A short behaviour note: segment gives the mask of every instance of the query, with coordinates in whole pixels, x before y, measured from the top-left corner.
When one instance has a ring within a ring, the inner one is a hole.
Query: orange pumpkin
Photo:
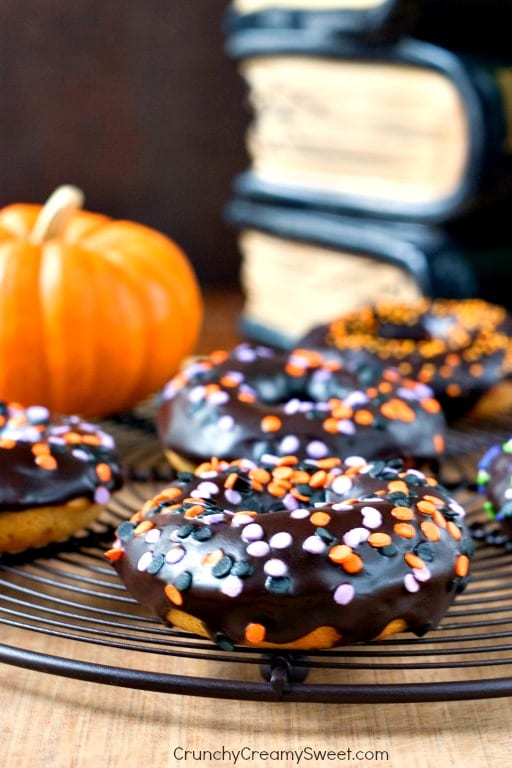
[[[163,234],[134,222],[113,220],[104,215],[78,210],[82,194],[72,186],[58,189],[44,208],[31,204],[14,204],[0,210],[0,399],[28,404],[43,404],[55,411],[93,416],[101,416],[128,409],[161,387],[195,346],[202,318],[202,300],[196,277],[187,258],[177,245]]]

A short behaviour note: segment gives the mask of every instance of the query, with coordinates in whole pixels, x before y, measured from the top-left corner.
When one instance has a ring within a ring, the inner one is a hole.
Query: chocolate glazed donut
[[[504,308],[479,299],[424,299],[408,304],[381,302],[372,307],[364,307],[313,328],[299,343],[302,347],[337,353],[347,366],[366,365],[395,366],[402,375],[411,377],[431,386],[435,397],[439,400],[447,417],[452,420],[470,411],[478,404],[484,416],[484,409],[491,406],[497,392],[510,399],[510,383],[505,381],[512,375],[512,318]],[[488,394],[487,403],[483,401],[483,394]]]
[[[501,444],[496,444],[490,447],[481,458],[478,464],[477,483],[479,492],[485,496],[484,507],[490,518],[498,522],[508,539],[512,539],[512,438]]]
[[[259,647],[317,649],[378,639],[408,629],[420,636],[437,625],[456,595],[466,586],[473,543],[464,525],[464,511],[434,479],[417,470],[403,470],[398,462],[369,461],[356,457],[301,461],[290,455],[270,462],[253,462],[243,459],[228,463],[214,459],[198,467],[194,474],[184,473],[118,529],[116,541],[106,555],[133,596],[166,623],[209,637],[225,649],[237,644]]]
[[[52,415],[44,406],[33,406],[24,408],[19,404],[0,402],[0,552],[17,552],[30,547],[38,547],[64,539],[96,518],[112,493],[121,486],[123,477],[113,438],[97,426],[83,421],[77,416]]]
[[[443,453],[445,419],[428,386],[403,378],[394,370],[365,366],[353,372],[339,362],[312,351],[297,349],[286,355],[267,348],[242,344],[230,352],[216,352],[185,367],[165,388],[157,416],[159,436],[171,462],[176,468],[192,470],[195,465],[211,456],[230,461],[240,456],[257,461],[267,454],[280,456],[292,454],[302,458],[322,458],[333,455],[341,457],[357,454],[372,458],[436,459]]]

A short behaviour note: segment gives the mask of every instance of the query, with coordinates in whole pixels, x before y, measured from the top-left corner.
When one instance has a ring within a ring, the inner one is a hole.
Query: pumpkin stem
[[[71,185],[62,185],[55,190],[50,196],[41,210],[32,230],[30,237],[30,242],[36,245],[41,243],[56,236],[61,232],[71,215],[83,206],[84,198],[83,192],[79,189]]]

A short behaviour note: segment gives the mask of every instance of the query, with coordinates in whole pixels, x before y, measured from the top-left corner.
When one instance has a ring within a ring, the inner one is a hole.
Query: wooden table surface
[[[1,763],[12,768],[98,768],[102,766],[146,768],[226,766],[317,766],[324,768],[345,765],[347,761],[363,766],[377,765],[413,768],[448,766],[506,766],[511,756],[511,698],[408,704],[354,704],[282,703],[215,699],[153,692],[78,680],[0,663],[0,710],[2,717],[0,748]],[[208,299],[207,322],[200,347],[203,351],[233,343],[237,337],[234,318],[240,306],[239,296],[217,295]],[[39,652],[66,656],[69,650],[64,639],[40,634],[35,646]],[[28,644],[22,629],[4,627],[0,641],[13,646]],[[105,660],[104,651],[100,645],[91,654],[97,664]],[[165,662],[154,659],[154,667],[166,672]],[[395,682],[403,680],[401,672],[395,672]],[[314,758],[312,750],[324,751]]]

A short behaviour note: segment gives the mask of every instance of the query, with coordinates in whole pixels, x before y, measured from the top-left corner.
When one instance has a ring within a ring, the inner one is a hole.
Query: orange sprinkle
[[[329,417],[323,421],[322,425],[324,430],[330,434],[337,434],[338,430],[338,422],[337,418]]]
[[[294,470],[290,479],[292,483],[299,484],[309,484],[310,474],[304,470]]]
[[[362,426],[368,426],[372,424],[374,420],[374,416],[370,411],[365,409],[361,409],[354,414],[354,421],[358,424]]]
[[[272,471],[272,475],[274,478],[279,480],[284,479],[286,480],[291,478],[293,474],[293,469],[288,465],[282,465],[277,467]]]
[[[249,475],[250,479],[259,483],[266,484],[271,480],[271,476],[269,472],[261,468],[254,468],[249,471]]]
[[[421,530],[424,536],[429,540],[434,542],[440,540],[440,532],[437,526],[433,522],[427,521],[423,521],[420,525]]]
[[[442,528],[446,528],[446,520],[440,511],[436,509],[432,516],[433,521],[438,527]]]
[[[281,498],[285,496],[290,487],[290,484],[284,485],[285,480],[280,482],[273,482],[269,483],[267,487],[267,491],[272,495],[276,497]]]
[[[337,457],[328,457],[326,458],[317,460],[316,464],[318,468],[323,469],[332,469],[341,465],[341,460]]]
[[[219,349],[221,350],[215,350],[210,353],[209,358],[214,365],[218,365],[225,361],[228,357],[228,352],[225,350]]]
[[[123,550],[120,548],[112,548],[110,549],[104,553],[104,557],[111,561],[116,561],[120,559],[123,555]]]
[[[311,477],[309,484],[311,487],[316,488],[324,487],[326,483],[327,479],[327,474],[325,470],[317,470]]]
[[[236,377],[230,376],[227,374],[223,376],[222,376],[219,381],[222,386],[226,388],[233,388],[237,386],[239,382],[238,381]]]
[[[169,584],[164,587],[164,591],[167,597],[170,601],[176,605],[181,606],[183,603],[183,599],[182,595],[178,589],[172,584]]]
[[[427,501],[428,501],[432,503],[438,507],[444,507],[445,503],[445,501],[441,498],[437,496],[426,494],[423,498]]]
[[[436,399],[432,398],[425,398],[419,402],[424,410],[431,414],[440,413],[441,407],[439,403]]]
[[[77,444],[82,442],[82,436],[78,433],[71,431],[64,435],[64,440],[69,444]]]
[[[97,446],[101,445],[101,439],[98,435],[90,434],[84,434],[86,435],[82,435],[82,442],[87,445],[92,446]]]
[[[241,402],[246,403],[250,403],[248,404],[255,402],[256,398],[256,396],[251,393],[247,391],[240,391],[237,395],[238,400]]]
[[[345,560],[352,555],[352,549],[348,545],[342,544],[340,545],[334,545],[329,551],[328,555],[330,560],[336,563],[340,564]]]
[[[103,462],[96,465],[96,474],[101,482],[107,483],[111,480],[112,476],[112,471],[110,466],[107,463]]]
[[[213,567],[221,560],[224,555],[223,549],[217,549],[206,554],[201,563],[205,566]]]
[[[319,527],[323,527],[328,525],[331,520],[331,517],[327,512],[318,511],[313,513],[310,517],[310,522],[314,525]]]
[[[266,415],[261,421],[260,426],[263,432],[269,433],[276,432],[281,428],[282,424],[281,420],[278,416],[274,415]]]
[[[459,527],[452,521],[448,521],[447,524],[447,529],[450,535],[456,540],[460,540],[462,536],[462,533]]]
[[[335,406],[331,408],[331,413],[334,418],[339,420],[346,419],[350,419],[353,413],[353,409],[350,407],[340,402],[340,404]]]
[[[445,442],[444,437],[440,434],[436,434],[433,438],[434,447],[436,451],[440,454],[444,452],[445,446]]]
[[[3,437],[1,438],[0,439],[0,447],[6,449],[11,449],[15,447],[16,443],[17,442],[13,439]]]
[[[458,555],[455,565],[455,571],[456,575],[460,577],[464,577],[468,574],[470,561],[466,555]]]
[[[197,504],[187,508],[184,513],[184,517],[188,519],[194,518],[204,513],[204,508],[201,504]]]
[[[33,444],[31,449],[32,453],[36,456],[50,453],[50,449],[48,445],[44,443],[35,443]]]
[[[418,569],[422,569],[425,565],[424,561],[419,557],[413,553],[409,552],[404,555],[404,559],[408,565],[412,568]]]
[[[176,500],[182,496],[182,490],[176,487],[170,487],[163,490],[152,500],[155,505],[161,501],[168,500]]]
[[[397,519],[401,521],[408,521],[414,519],[414,513],[412,509],[408,507],[398,506],[391,509],[391,515]]]
[[[238,475],[236,472],[232,472],[226,476],[224,483],[224,488],[228,489],[232,489],[236,483],[238,479]]]
[[[398,536],[405,538],[413,538],[415,535],[415,530],[413,526],[405,522],[400,522],[395,524],[393,529]]]
[[[409,487],[404,481],[400,480],[396,480],[388,483],[388,491],[393,492],[403,493],[407,495],[409,492]]]
[[[428,500],[423,499],[417,502],[417,509],[424,514],[430,515],[434,514],[437,510],[436,506],[433,502]]]
[[[387,418],[391,420],[395,419],[401,421],[408,423],[413,423],[416,417],[414,411],[403,401],[396,398],[392,398],[381,405],[381,413]]]
[[[245,637],[246,641],[252,644],[256,644],[261,643],[264,639],[266,635],[266,628],[262,624],[256,623],[249,623],[245,629]]]
[[[372,532],[368,538],[368,542],[371,546],[376,548],[385,547],[391,544],[392,540],[390,535],[386,533],[380,532]]]
[[[152,529],[154,526],[153,522],[149,520],[142,520],[136,527],[133,532],[136,537]]]
[[[298,460],[297,456],[288,454],[281,457],[280,458],[278,462],[278,466],[292,466],[297,464],[299,460]]]
[[[353,553],[347,558],[346,557],[341,564],[344,570],[348,573],[356,573],[360,572],[363,568],[363,561],[357,554]]]
[[[57,469],[57,462],[55,458],[49,454],[43,454],[35,457],[35,463],[43,469],[51,471]]]
[[[459,385],[455,383],[450,383],[446,388],[446,394],[451,397],[456,397],[460,396],[461,392],[461,389]]]

